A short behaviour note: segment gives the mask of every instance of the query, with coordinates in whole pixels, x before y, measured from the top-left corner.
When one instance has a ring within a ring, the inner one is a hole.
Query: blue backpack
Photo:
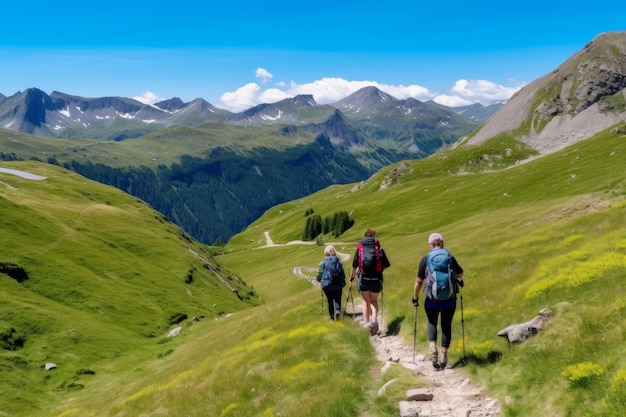
[[[329,256],[324,259],[323,264],[323,271],[320,282],[322,288],[331,291],[337,291],[342,289],[346,285],[344,268],[340,260],[335,256]]]
[[[456,275],[452,267],[452,257],[448,250],[443,248],[437,248],[430,251],[427,257],[426,278],[426,285],[424,291],[426,297],[432,300],[447,300],[455,297],[458,290]]]

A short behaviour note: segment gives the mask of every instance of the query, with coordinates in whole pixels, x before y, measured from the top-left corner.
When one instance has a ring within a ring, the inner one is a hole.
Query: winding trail
[[[413,346],[407,346],[399,335],[387,334],[382,330],[369,339],[376,351],[377,358],[382,364],[381,370],[382,374],[392,366],[402,366],[414,372],[416,376],[416,388],[407,392],[407,398],[398,404],[399,417],[499,417],[503,414],[498,400],[489,397],[481,385],[473,383],[460,368],[449,368],[438,372],[424,354],[413,350]],[[361,318],[361,301],[357,291],[352,290],[353,300],[345,306],[344,319],[351,318],[363,326],[364,322]],[[316,279],[317,267],[296,266],[293,270],[295,276],[309,280],[315,286],[320,286]],[[392,380],[380,387],[378,394],[385,395],[386,388],[396,380]],[[266,230],[265,234],[267,243],[266,247],[278,246],[271,241],[270,234]],[[344,261],[350,259],[351,254],[339,254]],[[384,315],[381,314],[381,329],[385,329]],[[418,316],[423,317],[423,310],[419,309]],[[359,417],[370,417],[369,413],[364,413]],[[423,326],[423,322],[418,321],[418,326]],[[288,244],[297,244],[296,240]],[[383,305],[380,313],[384,313]]]
[[[47,179],[47,177],[34,174],[25,171],[8,168],[4,168],[0,167],[0,173],[4,173],[19,176],[19,177],[31,180],[43,180]]]

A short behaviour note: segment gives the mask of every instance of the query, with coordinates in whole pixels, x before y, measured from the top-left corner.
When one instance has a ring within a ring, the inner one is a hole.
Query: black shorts
[[[382,280],[375,278],[372,279],[364,278],[359,279],[358,288],[359,291],[368,291],[376,293],[380,293],[382,290]]]

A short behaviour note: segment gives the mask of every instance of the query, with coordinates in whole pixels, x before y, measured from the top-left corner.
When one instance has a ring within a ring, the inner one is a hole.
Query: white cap
[[[433,244],[437,241],[439,241],[443,242],[443,238],[441,234],[437,233],[431,233],[428,239],[428,245]]]

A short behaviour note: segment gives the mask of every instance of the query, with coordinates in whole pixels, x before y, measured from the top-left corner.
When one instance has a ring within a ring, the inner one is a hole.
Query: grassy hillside
[[[461,359],[464,346],[470,363],[459,369],[483,383],[504,404],[507,416],[621,416],[626,403],[626,360],[624,354],[626,251],[626,172],[626,137],[608,132],[555,154],[516,165],[534,153],[504,137],[476,147],[461,146],[419,161],[408,161],[386,168],[362,184],[330,187],[313,195],[272,208],[246,230],[232,239],[216,260],[250,285],[262,304],[216,320],[184,321],[181,336],[165,338],[168,326],[154,326],[155,338],[134,338],[143,321],[150,322],[149,308],[162,307],[176,290],[153,293],[159,301],[140,309],[128,306],[144,300],[137,289],[112,292],[77,309],[70,293],[81,289],[75,284],[67,294],[23,295],[20,305],[5,310],[8,301],[24,292],[27,285],[8,278],[11,294],[2,285],[2,324],[15,319],[20,306],[24,328],[46,329],[36,321],[47,317],[49,325],[61,329],[47,342],[11,351],[2,350],[2,388],[1,412],[18,416],[363,416],[394,416],[407,390],[424,382],[400,367],[381,375],[365,330],[349,320],[337,324],[326,320],[319,290],[293,272],[298,267],[311,276],[322,256],[322,246],[298,244],[310,208],[323,217],[345,209],[357,223],[335,243],[339,252],[352,254],[365,228],[374,228],[393,265],[385,274],[384,319],[399,324],[401,334],[412,344],[413,314],[410,298],[419,258],[427,252],[426,237],[439,230],[466,272],[464,294],[465,341],[461,341],[460,313],[455,318],[450,363]],[[117,230],[114,255],[160,262],[153,270],[144,265],[133,279],[142,280],[183,257],[179,249],[154,248],[156,242],[178,241],[176,229],[168,237],[140,236],[160,224],[153,213],[141,221],[136,219]],[[89,203],[73,212],[2,241],[5,248],[27,240],[31,246],[64,232],[69,218],[77,225]],[[544,307],[554,313],[546,328],[522,344],[511,345],[496,333],[507,326],[531,320]],[[89,288],[123,280],[78,262],[87,258],[68,250],[54,257],[64,273],[87,274]],[[94,320],[93,306],[112,304],[118,296],[124,299],[129,312],[117,322],[124,330],[111,329],[109,320]],[[11,188],[2,189],[2,218],[8,229],[19,230],[26,217],[7,223],[5,213],[34,211],[26,204],[5,199]],[[1,182],[46,198],[40,188],[52,181],[34,182],[1,175]],[[103,233],[101,224],[91,231],[94,258],[111,246],[112,235]],[[418,354],[428,351],[422,307],[418,319]],[[93,342],[84,349],[88,358],[65,369],[75,358],[75,339]],[[399,378],[384,398],[376,396],[376,390],[391,378]],[[67,358],[55,373],[42,371],[41,364]],[[62,195],[45,206],[50,213],[69,197]],[[99,340],[116,340],[120,347],[102,349]],[[149,210],[136,201],[122,211]],[[75,320],[55,320],[71,308]],[[278,247],[264,247],[266,230]],[[25,266],[25,260],[14,255],[5,261]],[[112,195],[98,201],[117,207]],[[53,168],[36,164],[36,174]],[[495,352],[501,358],[494,362],[484,361]],[[61,170],[59,175],[86,181]],[[83,236],[82,227],[68,235]],[[37,253],[39,249],[21,250],[24,254]],[[74,192],[84,200],[95,197]],[[55,185],[55,194],[68,187]],[[68,305],[55,302],[68,296]]]
[[[194,316],[208,320],[259,304],[259,299],[245,283],[215,262],[209,251],[144,203],[117,190],[88,180],[60,168],[40,163],[0,163],[0,167],[38,175],[38,179],[23,178],[10,172],[0,172],[0,220],[2,224],[0,266],[0,373],[0,415],[29,415],[53,402],[48,395],[79,390],[100,374],[137,360],[142,354],[161,355],[173,348],[167,337],[168,331],[177,326],[188,326]],[[57,369],[51,372],[41,371],[47,362],[57,363]]]
[[[0,130],[0,160],[37,160],[59,165],[98,182],[114,186],[148,203],[200,242],[220,245],[242,230],[269,208],[277,204],[307,195],[336,183],[344,184],[363,179],[381,167],[409,156],[408,152],[397,151],[391,144],[362,139],[368,146],[349,147],[344,141],[361,136],[344,123],[337,122],[324,126],[299,127],[282,125],[244,127],[210,123],[195,128],[173,127],[142,137],[119,142],[81,139],[47,139]]]
[[[516,166],[515,161],[533,153],[503,137],[479,147],[461,146],[420,161],[401,163],[380,172],[360,187],[332,187],[307,198],[273,208],[229,244],[230,253],[219,259],[245,276],[248,271],[240,263],[261,252],[279,252],[284,262],[272,257],[276,267],[290,268],[292,245],[274,249],[250,250],[263,241],[263,231],[270,230],[273,242],[284,243],[298,239],[304,224],[304,212],[310,208],[322,216],[347,209],[357,223],[337,244],[339,251],[352,253],[365,227],[374,228],[393,263],[385,277],[384,314],[388,321],[399,321],[408,344],[412,341],[412,309],[409,301],[419,258],[427,252],[426,237],[433,231],[440,231],[466,271],[464,295],[465,345],[469,358],[486,359],[491,352],[502,355],[499,361],[489,364],[472,363],[463,370],[484,382],[501,401],[508,395],[513,402],[505,407],[508,416],[550,415],[575,416],[592,415],[619,416],[626,405],[626,362],[624,358],[626,269],[626,175],[621,168],[626,162],[626,137],[608,132],[558,153]],[[545,330],[521,344],[511,345],[496,333],[507,326],[531,320],[545,307],[554,313]],[[451,361],[460,360],[463,350],[460,316],[456,314]],[[322,248],[301,246],[298,250],[310,253],[306,265],[313,267],[321,257]],[[427,350],[425,324],[422,317],[418,337],[423,353]],[[509,169],[489,171],[513,163]],[[285,295],[277,288],[278,298]]]

